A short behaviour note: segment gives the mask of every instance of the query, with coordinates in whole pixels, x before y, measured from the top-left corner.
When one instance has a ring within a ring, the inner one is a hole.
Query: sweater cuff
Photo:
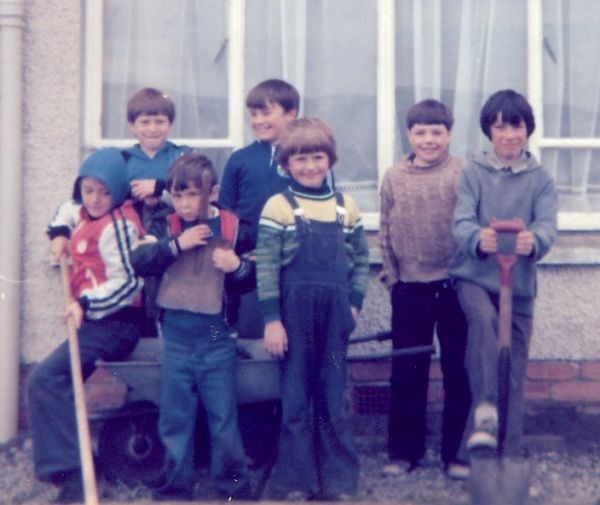
[[[264,300],[259,302],[261,312],[263,316],[265,324],[277,320],[281,320],[280,311],[280,307],[279,298],[274,299]]]
[[[69,227],[65,225],[60,225],[62,226],[49,226],[47,232],[48,237],[52,240],[53,239],[59,236],[63,236],[67,238],[70,238],[70,229]]]

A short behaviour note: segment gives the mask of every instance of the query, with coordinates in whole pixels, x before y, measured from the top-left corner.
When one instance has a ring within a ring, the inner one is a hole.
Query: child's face
[[[106,186],[100,181],[92,177],[83,177],[80,184],[82,203],[88,214],[94,218],[100,218],[107,214],[112,209],[112,198]]]
[[[503,121],[501,113],[499,113],[495,121],[490,127],[491,139],[494,150],[500,161],[509,164],[519,159],[526,145],[528,136],[525,122],[521,119],[520,123],[516,126]]]
[[[289,155],[288,161],[287,170],[292,178],[300,184],[306,187],[316,189],[321,188],[328,173],[330,167],[329,158],[326,152],[321,151],[315,152]]]
[[[278,103],[269,102],[264,108],[249,108],[250,125],[257,139],[261,141],[272,143],[277,143],[280,135],[286,125],[295,119],[298,112],[294,109],[287,111]]]
[[[185,189],[181,190],[172,190],[171,193],[172,200],[175,211],[185,222],[192,222],[199,218],[202,208],[202,206],[207,204],[203,200],[203,194],[200,188],[197,187],[191,180]],[[213,186],[209,195],[209,202],[215,202],[218,195],[218,185]]]
[[[417,165],[425,166],[434,163],[447,153],[449,144],[451,137],[451,133],[444,124],[425,124],[417,123],[407,130],[408,139],[415,156],[414,162]]]
[[[166,141],[171,129],[172,124],[167,116],[163,114],[153,115],[142,114],[136,118],[134,122],[129,123],[130,129],[138,140],[141,148],[148,156],[153,157]]]

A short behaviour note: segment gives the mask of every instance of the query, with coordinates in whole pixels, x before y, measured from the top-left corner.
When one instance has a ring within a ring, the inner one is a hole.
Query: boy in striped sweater
[[[268,200],[261,214],[256,252],[258,294],[261,311],[265,321],[264,344],[267,351],[281,360],[282,422],[278,454],[267,493],[272,499],[338,499],[356,494],[359,464],[351,433],[344,401],[347,343],[362,305],[368,279],[368,248],[358,209],[352,197],[331,190],[326,181],[331,167],[336,162],[335,141],[330,128],[318,119],[296,119],[281,134],[279,162],[292,179],[289,190],[275,195]]]

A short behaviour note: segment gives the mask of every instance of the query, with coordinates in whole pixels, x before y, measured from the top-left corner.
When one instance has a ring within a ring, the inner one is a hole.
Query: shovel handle
[[[512,304],[512,272],[514,267],[518,260],[518,256],[514,253],[508,254],[496,253],[496,259],[500,268],[500,292],[499,315],[499,343],[500,347],[510,348],[511,338]],[[515,218],[508,220],[503,220],[491,219],[490,227],[500,234],[517,234],[525,229],[524,222],[519,218]]]
[[[67,321],[70,363],[75,405],[76,418],[83,482],[86,505],[98,505],[97,487],[94,468],[87,411],[84,392],[78,337],[73,318],[69,317]],[[67,258],[64,253],[60,258],[60,271],[65,305],[68,306],[73,300],[70,288],[70,279]]]

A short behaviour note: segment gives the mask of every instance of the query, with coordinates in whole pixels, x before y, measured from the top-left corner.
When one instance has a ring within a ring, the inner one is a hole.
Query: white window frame
[[[529,150],[540,160],[542,148],[558,148],[581,149],[600,148],[600,138],[562,138],[544,137],[543,90],[543,10],[542,6],[543,0],[527,0],[527,38],[528,98],[534,111],[537,126],[529,140]],[[559,230],[568,231],[587,231],[600,230],[600,213],[588,212],[559,212],[558,219]]]
[[[376,106],[378,187],[386,169],[394,163],[395,147],[395,21],[395,0],[377,0],[377,89]],[[246,0],[229,0],[229,44],[228,77],[229,87],[228,136],[224,138],[188,138],[174,139],[175,142],[199,148],[240,148],[244,143],[245,108],[244,103],[244,70],[245,20]],[[544,137],[543,92],[543,17],[542,0],[527,0],[527,95],[535,114],[537,127],[529,140],[529,148],[539,159],[542,148],[572,148],[579,149],[600,148],[600,138],[558,138]],[[126,147],[132,143],[128,139],[119,140],[103,139],[101,135],[101,119],[102,73],[103,0],[88,0],[85,4],[86,31],[84,97],[84,143],[86,148],[91,149],[105,146]],[[600,230],[600,213],[574,212],[559,212],[559,229],[573,231]],[[363,221],[366,229],[376,231],[379,227],[379,212],[363,213]]]
[[[131,139],[103,139],[101,130],[103,67],[102,57],[103,39],[103,0],[86,0],[85,5],[85,63],[84,86],[84,145],[87,150],[110,146],[124,148],[131,146]],[[228,63],[228,136],[223,138],[178,138],[172,139],[175,143],[188,145],[195,148],[240,148],[244,142],[244,76],[245,0],[229,0],[228,45],[229,56]]]

